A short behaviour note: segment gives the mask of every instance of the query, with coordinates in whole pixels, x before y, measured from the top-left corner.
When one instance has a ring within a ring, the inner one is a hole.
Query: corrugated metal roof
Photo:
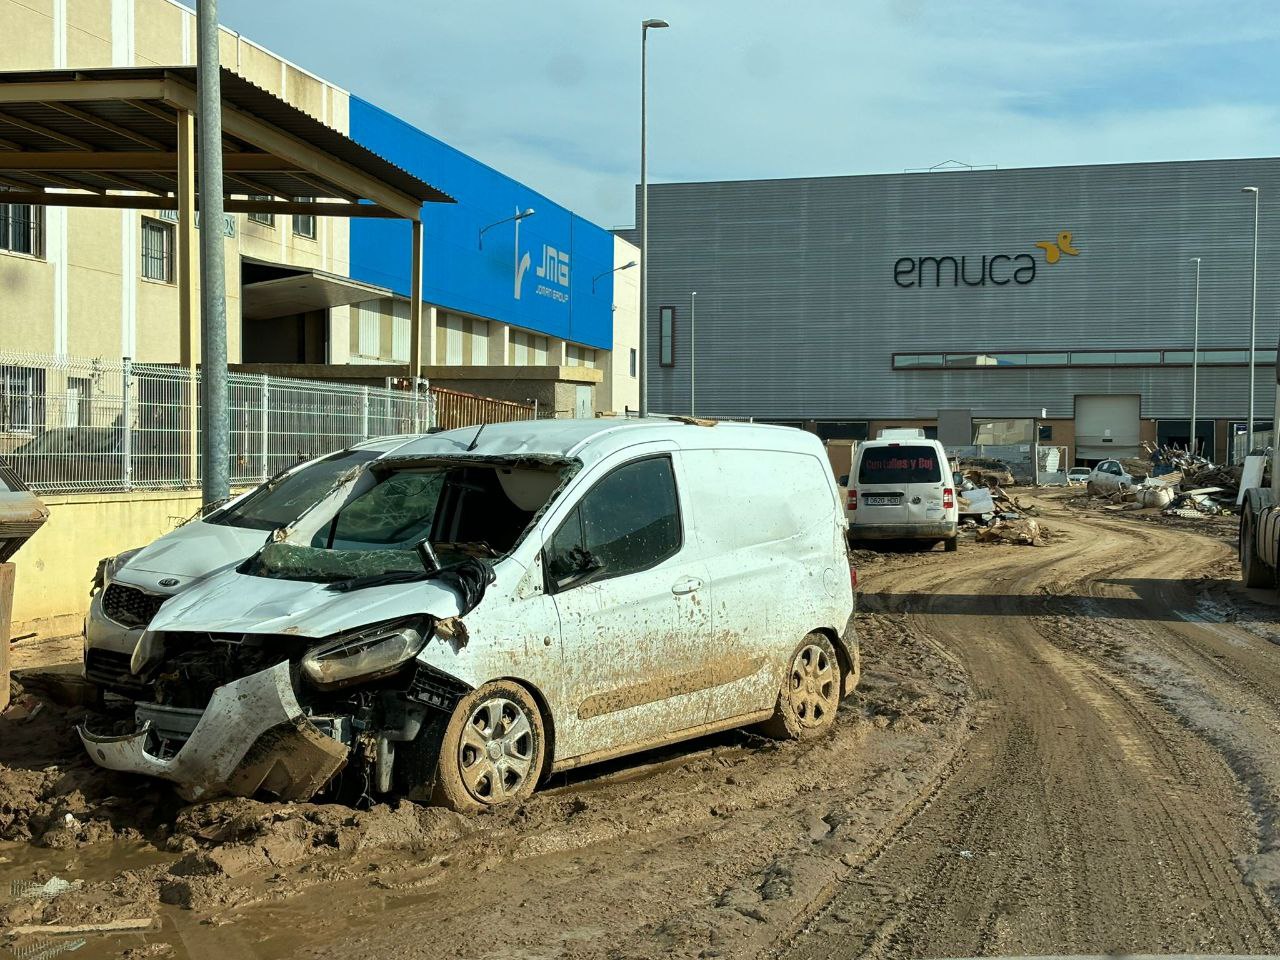
[[[454,202],[454,198],[284,100],[224,67],[221,72],[221,95],[226,106],[256,118],[420,202]],[[47,100],[0,104],[0,138],[22,150],[35,152],[85,148],[107,152],[132,152],[149,149],[137,140],[51,106]],[[195,89],[196,69],[191,66],[18,71],[0,71],[0,85],[23,83],[74,83],[79,81],[162,80],[171,77]],[[119,181],[122,177],[148,189],[174,191],[172,178],[160,173],[121,170],[98,173],[76,171],[50,175],[5,171],[2,179],[36,187],[77,185],[97,190],[130,188]],[[72,108],[154,141],[170,152],[176,149],[176,127],[152,113],[121,100],[75,101]],[[253,178],[290,195],[305,196],[315,194],[314,175],[307,181],[275,173]],[[229,175],[228,192],[243,193]]]

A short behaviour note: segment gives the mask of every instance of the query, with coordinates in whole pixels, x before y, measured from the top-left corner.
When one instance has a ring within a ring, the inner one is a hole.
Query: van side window
[[[682,543],[681,520],[671,460],[663,455],[623,465],[604,477],[587,493],[546,544],[546,567],[551,583],[566,587],[579,578],[603,579],[625,575],[653,567],[676,552]]]

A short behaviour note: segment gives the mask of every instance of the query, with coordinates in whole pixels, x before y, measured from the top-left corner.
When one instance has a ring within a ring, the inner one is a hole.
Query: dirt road
[[[368,810],[234,801],[186,808],[135,781],[105,779],[67,750],[59,729],[75,713],[50,709],[28,725],[0,729],[0,838],[0,884],[56,874],[85,884],[46,903],[0,904],[0,925],[151,917],[153,931],[89,940],[79,957],[134,955],[300,957],[878,957],[1143,951],[1275,952],[1280,934],[1280,632],[1275,609],[1235,588],[1230,544],[1185,530],[1048,506],[1044,520],[1055,535],[1045,547],[963,545],[959,554],[894,555],[862,566],[864,681],[829,740],[779,745],[736,733],[561,778],[516,810],[468,818],[409,804]]]

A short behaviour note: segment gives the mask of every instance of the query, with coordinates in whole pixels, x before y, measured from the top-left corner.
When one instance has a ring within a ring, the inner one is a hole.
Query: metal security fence
[[[0,454],[34,490],[42,493],[195,487],[200,483],[199,430],[192,398],[199,396],[199,373],[193,381],[185,367],[0,352]],[[432,397],[421,382],[417,392],[238,373],[230,373],[231,481],[238,485],[257,483],[293,463],[368,439],[427,431],[434,422]]]
[[[1246,455],[1253,451],[1264,452],[1274,445],[1274,430],[1255,430],[1250,438],[1247,433],[1243,432],[1232,435],[1230,443],[1230,462],[1234,464],[1243,462]]]

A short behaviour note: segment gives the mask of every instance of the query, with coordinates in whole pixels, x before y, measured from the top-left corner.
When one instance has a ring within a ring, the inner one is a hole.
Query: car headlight
[[[319,687],[339,687],[355,681],[367,682],[392,673],[420,652],[431,635],[420,619],[381,624],[344,634],[309,651],[301,660],[301,671],[306,679]]]
[[[116,555],[100,560],[94,578],[94,589],[102,589],[114,579],[120,569],[143,548],[139,547],[124,551]]]

